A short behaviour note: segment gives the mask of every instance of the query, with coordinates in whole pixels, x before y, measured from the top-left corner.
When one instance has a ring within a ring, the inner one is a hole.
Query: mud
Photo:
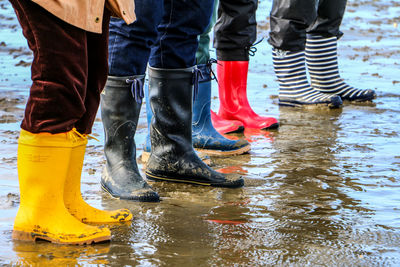
[[[376,89],[378,98],[369,104],[346,104],[342,109],[334,110],[321,109],[307,110],[278,107],[277,102],[278,86],[272,69],[271,48],[265,40],[257,46],[258,52],[250,61],[249,87],[249,99],[256,112],[277,117],[282,125],[277,131],[246,130],[242,135],[230,135],[230,138],[245,138],[251,143],[252,149],[249,154],[222,159],[212,158],[214,167],[222,172],[242,174],[245,179],[245,187],[241,189],[222,189],[161,182],[152,184],[163,200],[159,203],[138,203],[113,199],[102,191],[99,183],[104,160],[102,149],[104,138],[101,121],[97,119],[93,128],[94,136],[101,141],[90,140],[84,164],[82,191],[87,202],[99,208],[107,209],[127,207],[135,214],[132,224],[111,224],[112,243],[89,246],[62,246],[40,242],[36,244],[12,241],[11,236],[13,222],[19,203],[16,155],[19,127],[30,84],[30,69],[28,65],[32,58],[9,2],[0,0],[0,265],[43,265],[184,266],[400,266],[400,145],[399,128],[400,108],[400,27],[400,4],[393,0],[349,1],[342,28],[344,35],[339,43],[339,61],[342,77],[355,87]],[[271,1],[261,1],[257,16],[259,23],[259,38],[267,36],[269,27],[267,17],[271,7]],[[147,134],[145,112],[143,108],[136,137],[139,157]],[[213,84],[213,110],[218,108],[216,84]]]

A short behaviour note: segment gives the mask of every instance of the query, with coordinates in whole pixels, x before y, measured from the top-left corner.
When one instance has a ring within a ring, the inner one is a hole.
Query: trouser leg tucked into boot
[[[94,208],[86,203],[83,199],[81,193],[81,176],[87,141],[87,135],[83,135],[76,133],[75,137],[76,139],[76,144],[71,150],[71,157],[64,189],[64,203],[66,207],[73,216],[85,223],[108,223],[130,221],[133,217],[130,211],[126,209],[122,209],[110,211],[106,211]]]
[[[234,175],[229,176],[216,172],[202,162],[195,152],[192,145],[192,106],[193,92],[192,92],[194,77],[196,70],[195,68],[178,69],[169,69],[153,68],[149,67],[149,97],[153,115],[150,134],[152,150],[147,166],[146,173],[147,178],[160,181],[182,182],[200,185],[235,188],[243,186],[244,182],[240,176]]]
[[[245,128],[264,129],[274,129],[278,128],[279,124],[275,118],[269,117],[262,117],[255,113],[248,102],[247,93],[247,87],[248,61],[224,61],[218,60],[217,71],[219,86],[219,93],[220,105],[218,114],[221,118],[233,120],[238,120],[242,122]]]
[[[245,140],[230,140],[224,137],[216,131],[212,124],[211,119],[210,106],[211,108],[211,77],[208,68],[205,64],[198,65],[198,69],[202,72],[202,76],[205,81],[200,81],[198,87],[198,91],[193,104],[192,127],[192,138],[193,146],[196,150],[209,155],[218,156],[240,155],[249,151],[250,149],[250,144]],[[205,78],[209,76],[209,79]]]
[[[18,212],[16,216],[12,235],[13,239],[29,241],[44,240],[56,243],[65,244],[88,244],[110,240],[110,233],[109,229],[90,226],[83,223],[69,213],[64,203],[64,188],[66,181],[71,160],[71,154],[72,148],[76,146],[76,137],[73,131],[57,134],[44,133],[34,134],[21,129],[18,148],[18,171],[20,190],[20,204]]]
[[[136,147],[134,138],[141,107],[143,92],[144,74],[131,77],[119,77],[109,76],[104,90],[101,96],[101,113],[105,134],[105,144],[104,149],[106,160],[106,165],[103,171],[101,182],[103,189],[116,198],[140,201],[159,201],[159,196],[146,182],[140,175],[136,161]]]
[[[324,37],[317,35],[308,34],[306,44],[306,58],[307,66],[311,79],[311,86],[315,89],[323,93],[330,94],[335,94],[340,96],[344,100],[361,102],[364,101],[369,101],[377,97],[373,89],[357,89],[349,85],[343,81],[340,76],[339,71],[337,57],[337,36],[328,37]]]
[[[317,90],[312,88],[309,83],[306,75],[305,58],[304,51],[292,52],[273,49],[273,62],[274,68],[279,84],[279,105],[288,106],[297,106],[324,105],[332,108],[336,108],[342,106],[342,101],[340,97],[336,95],[322,93]]]

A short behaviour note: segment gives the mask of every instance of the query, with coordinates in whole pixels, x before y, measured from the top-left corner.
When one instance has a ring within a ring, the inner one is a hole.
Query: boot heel
[[[32,233],[22,231],[14,230],[13,230],[12,234],[12,238],[13,240],[26,241],[36,241],[36,239],[37,237]]]

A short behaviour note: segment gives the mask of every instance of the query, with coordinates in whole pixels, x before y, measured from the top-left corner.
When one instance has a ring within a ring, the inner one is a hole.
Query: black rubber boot
[[[104,149],[106,160],[106,165],[103,170],[101,182],[102,188],[116,198],[139,201],[154,202],[159,201],[159,196],[146,182],[141,176],[139,172],[136,160],[136,147],[134,139],[141,107],[143,95],[144,74],[130,77],[119,77],[109,76],[104,90],[101,96],[101,114],[105,135],[105,142]]]
[[[188,183],[207,186],[226,187],[234,188],[243,186],[244,182],[240,176],[236,175],[227,176],[213,170],[200,160],[193,149],[192,142],[192,114],[193,84],[196,85],[198,72],[197,68],[175,69],[162,69],[149,67],[149,96],[153,117],[151,123],[150,134],[152,151],[147,165],[146,174],[146,178],[154,180]]]

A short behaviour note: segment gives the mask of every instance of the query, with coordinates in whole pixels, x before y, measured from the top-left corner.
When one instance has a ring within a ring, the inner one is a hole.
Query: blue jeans
[[[135,0],[135,9],[137,20],[128,26],[122,19],[112,18],[110,24],[109,49],[109,75],[116,76],[127,76],[144,74],[148,63],[151,67],[171,69],[192,67],[196,64],[195,55],[198,45],[198,41],[197,36],[204,32],[209,23],[212,14],[213,4],[214,0],[204,0],[200,1],[192,0]]]

